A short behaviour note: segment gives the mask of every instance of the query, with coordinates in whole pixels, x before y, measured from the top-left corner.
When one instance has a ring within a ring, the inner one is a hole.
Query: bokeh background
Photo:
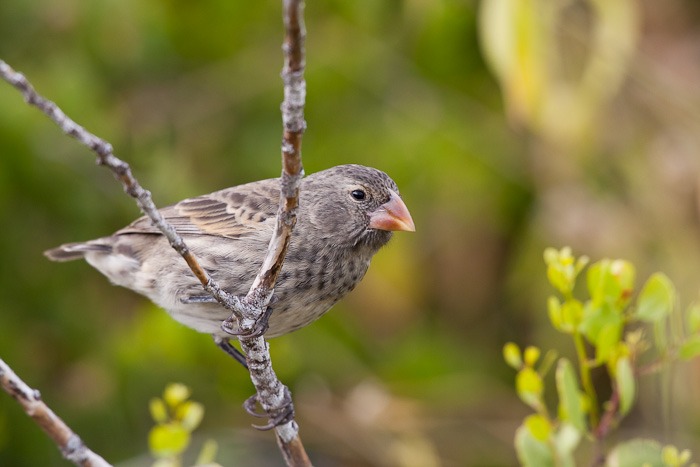
[[[624,258],[637,264],[639,283],[652,271],[666,271],[679,289],[682,307],[696,300],[700,274],[699,148],[700,137],[700,5],[694,0],[447,1],[307,1],[307,123],[302,154],[307,174],[341,163],[360,163],[383,169],[396,180],[417,224],[416,234],[401,234],[376,257],[362,285],[315,325],[271,342],[275,368],[294,393],[301,433],[313,460],[322,466],[420,466],[515,465],[512,435],[527,412],[513,390],[513,372],[502,362],[501,347],[507,340],[567,350],[567,341],[549,328],[544,305],[549,293],[541,252],[547,246],[569,246],[593,259]],[[149,400],[173,380],[186,383],[208,411],[194,441],[194,452],[207,437],[218,440],[222,465],[282,465],[272,435],[254,431],[239,404],[253,392],[249,377],[204,336],[182,327],[139,296],[114,286],[84,263],[50,264],[40,252],[57,244],[107,235],[139,215],[137,209],[105,169],[96,167],[89,151],[65,136],[6,83],[0,83],[0,355],[10,364],[95,451],[122,467],[148,465]],[[0,57],[28,76],[39,91],[56,102],[79,123],[110,141],[161,205],[228,186],[279,175],[282,29],[279,2],[148,0],[3,0],[0,4]],[[639,405],[621,428],[619,436],[646,435],[700,452],[700,406],[697,364],[689,363],[642,381]],[[9,397],[0,393],[0,466],[66,465],[57,450]]]

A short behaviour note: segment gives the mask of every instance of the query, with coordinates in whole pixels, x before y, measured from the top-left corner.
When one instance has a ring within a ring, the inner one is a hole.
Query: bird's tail
[[[53,261],[64,262],[84,258],[86,253],[95,251],[99,251],[107,253],[111,252],[112,246],[108,244],[92,242],[87,242],[83,243],[71,243],[62,245],[56,248],[45,251],[44,254],[47,258]]]

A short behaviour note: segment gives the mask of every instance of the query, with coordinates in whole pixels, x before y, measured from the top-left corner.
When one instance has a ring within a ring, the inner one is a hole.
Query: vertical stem
[[[576,332],[573,335],[578,359],[581,382],[584,390],[590,402],[590,413],[589,418],[592,431],[597,427],[599,419],[598,410],[598,403],[596,391],[592,383],[591,375],[583,337],[580,333]]]

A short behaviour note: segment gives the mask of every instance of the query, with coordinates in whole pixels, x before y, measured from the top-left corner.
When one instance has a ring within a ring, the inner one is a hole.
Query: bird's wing
[[[159,210],[167,221],[172,224],[180,235],[210,235],[231,238],[240,238],[255,235],[266,230],[273,231],[279,199],[278,179],[270,179],[225,189],[210,194],[184,200],[176,204]],[[159,234],[160,232],[147,217],[142,217],[116,233],[117,235],[130,234]]]

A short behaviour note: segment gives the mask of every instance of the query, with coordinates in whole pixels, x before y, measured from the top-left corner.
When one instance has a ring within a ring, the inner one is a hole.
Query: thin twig
[[[606,457],[604,447],[605,439],[610,431],[614,426],[617,421],[616,417],[618,413],[620,402],[620,394],[619,389],[615,383],[610,399],[607,403],[603,414],[598,425],[593,429],[593,433],[596,443],[596,452],[592,464],[594,467],[604,465]]]
[[[152,201],[151,193],[143,188],[133,176],[129,165],[114,155],[112,145],[88,131],[69,117],[53,102],[38,94],[24,75],[14,70],[4,61],[0,59],[0,77],[12,85],[21,92],[26,102],[38,108],[60,127],[64,133],[76,139],[81,143],[91,149],[97,156],[97,163],[109,168],[117,180],[121,182],[125,192],[135,199],[140,210],[151,219],[154,224],[168,240],[173,248],[183,257],[196,277],[200,280],[205,290],[213,296],[226,308],[240,315],[238,311],[238,298],[226,292],[213,280],[202,266],[172,225],[167,222]]]
[[[0,386],[20,404],[24,410],[46,433],[58,446],[64,458],[78,466],[87,467],[106,467],[111,465],[98,455],[89,449],[83,442],[42,400],[38,391],[29,387],[24,381],[20,379],[4,361],[0,358]]]

